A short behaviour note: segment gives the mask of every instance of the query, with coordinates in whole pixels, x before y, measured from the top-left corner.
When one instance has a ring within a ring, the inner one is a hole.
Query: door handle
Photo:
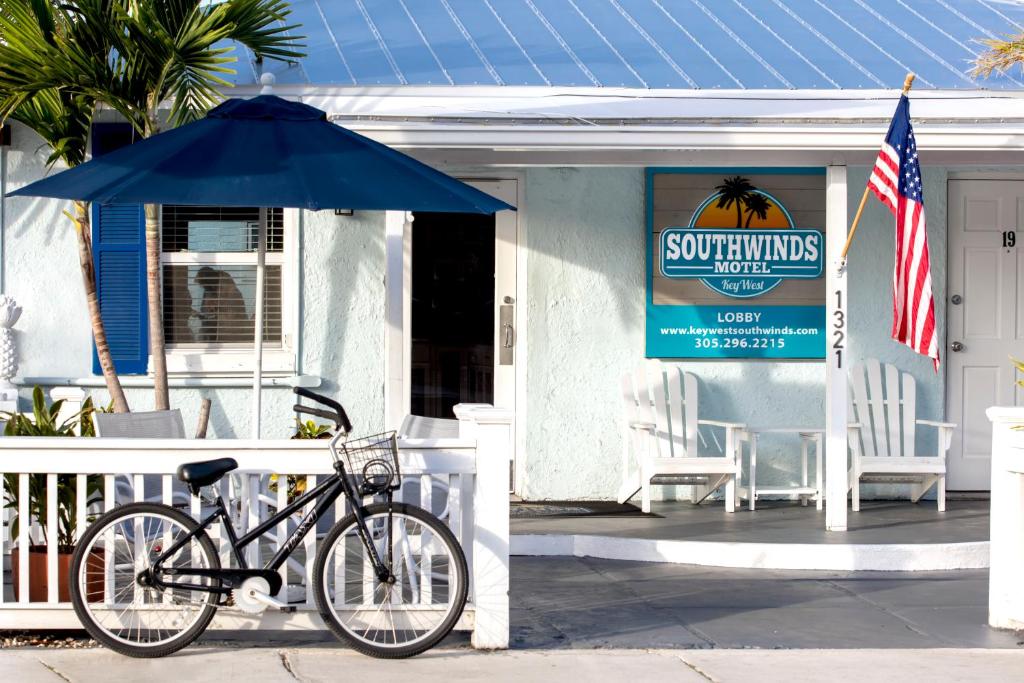
[[[958,341],[951,342],[951,350],[954,352],[959,352],[963,351],[965,347],[962,343]]]
[[[512,304],[504,304],[499,306],[499,320],[498,359],[499,365],[512,365],[514,360],[515,329],[513,325],[514,315],[513,317],[514,307]]]

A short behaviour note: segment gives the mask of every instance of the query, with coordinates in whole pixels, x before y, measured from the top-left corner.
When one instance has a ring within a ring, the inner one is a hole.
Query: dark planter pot
[[[47,546],[32,546],[29,550],[28,564],[29,584],[29,602],[47,602],[49,585],[47,570]],[[88,562],[87,594],[90,602],[101,601],[103,597],[103,555],[97,551],[93,551],[89,554],[98,560]],[[70,602],[69,577],[73,552],[59,552],[57,560],[58,578],[58,602]],[[20,549],[14,548],[11,552],[12,579],[15,601],[20,599]],[[92,568],[95,564],[97,569]]]

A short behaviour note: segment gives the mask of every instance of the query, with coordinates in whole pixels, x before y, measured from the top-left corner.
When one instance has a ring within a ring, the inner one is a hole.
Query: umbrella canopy
[[[257,241],[257,260],[254,314],[253,435],[259,439],[261,411],[262,345],[267,207],[318,209],[387,210],[492,213],[514,207],[390,148],[329,122],[325,111],[267,94],[250,99],[228,99],[202,119],[122,148],[12,192],[7,196],[38,196],[112,204],[157,204],[261,207]]]
[[[7,196],[39,196],[104,203],[133,203],[234,206],[267,206],[284,208],[429,211],[475,213],[490,213],[514,207],[386,146],[327,121],[326,113],[309,105],[288,101],[271,94],[248,99],[229,99],[208,113],[204,119],[164,132],[13,191]]]

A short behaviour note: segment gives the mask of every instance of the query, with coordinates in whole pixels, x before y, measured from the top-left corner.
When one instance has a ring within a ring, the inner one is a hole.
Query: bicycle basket
[[[396,432],[390,431],[374,435],[348,441],[340,445],[340,452],[348,475],[354,487],[364,495],[383,493],[388,490],[400,489],[401,481],[398,459]]]

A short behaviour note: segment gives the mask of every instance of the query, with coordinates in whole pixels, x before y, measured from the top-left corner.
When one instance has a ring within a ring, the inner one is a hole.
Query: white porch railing
[[[304,477],[310,489],[318,478],[334,472],[326,441],[276,440],[190,440],[0,437],[0,493],[17,496],[18,508],[4,511],[0,573],[0,629],[48,629],[81,628],[69,602],[60,601],[58,575],[62,561],[56,542],[46,545],[46,601],[30,602],[32,583],[29,568],[30,553],[17,553],[17,599],[13,582],[12,549],[29,547],[31,539],[41,543],[44,531],[37,522],[19,525],[17,536],[12,538],[10,520],[13,514],[28,519],[30,475],[45,475],[46,539],[58,538],[58,483],[70,483],[75,489],[78,521],[133,499],[186,505],[194,518],[209,510],[198,498],[189,496],[173,474],[181,463],[218,457],[235,457],[240,467],[219,484],[236,504],[232,506],[240,532],[253,527],[288,500],[287,475]],[[395,497],[442,515],[463,547],[470,567],[470,595],[466,610],[456,629],[472,630],[472,643],[477,648],[503,648],[508,646],[509,507],[507,485],[512,414],[507,411],[480,405],[458,406],[460,438],[399,440],[402,487]],[[338,499],[333,520],[321,523],[282,569],[289,601],[299,608],[291,614],[270,609],[256,616],[220,609],[210,628],[238,630],[323,629],[307,577],[311,577],[319,536],[348,511],[346,501]],[[295,518],[247,548],[250,563],[277,550],[305,511],[299,511]],[[101,498],[87,507],[86,492],[89,474],[101,476]],[[210,533],[226,562],[228,545],[217,524]],[[269,486],[269,474],[278,474],[276,486]],[[8,490],[4,475],[14,484],[15,491]],[[87,526],[78,525],[76,540]]]
[[[1024,628],[1024,583],[1021,579],[1021,569],[1024,564],[1024,407],[991,407],[986,412],[993,425],[992,438],[989,599],[989,625],[995,627],[1019,630]]]

